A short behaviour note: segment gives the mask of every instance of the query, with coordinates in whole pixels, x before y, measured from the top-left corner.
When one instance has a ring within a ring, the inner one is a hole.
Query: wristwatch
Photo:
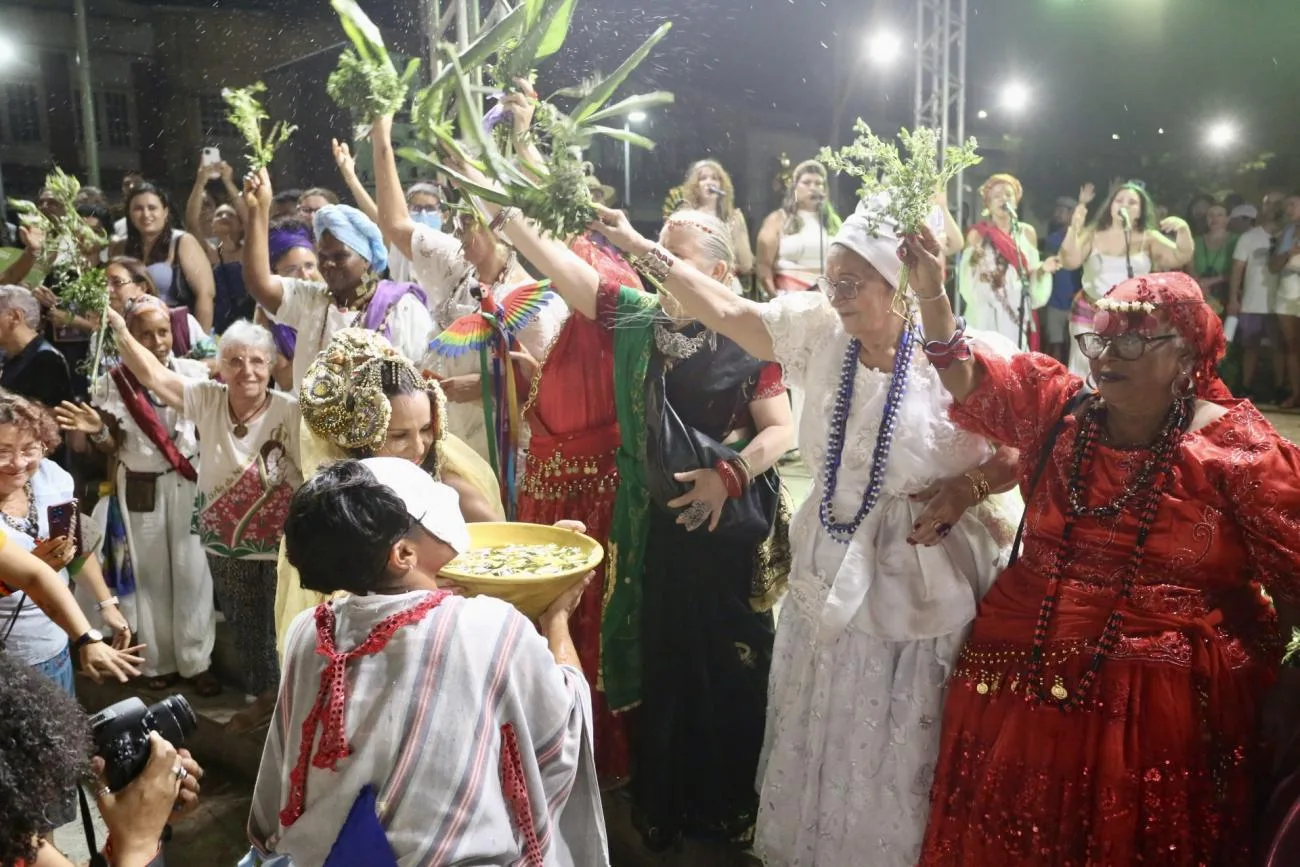
[[[101,643],[105,640],[103,634],[98,630],[92,628],[73,642],[72,649],[78,652],[87,645],[91,643]]]

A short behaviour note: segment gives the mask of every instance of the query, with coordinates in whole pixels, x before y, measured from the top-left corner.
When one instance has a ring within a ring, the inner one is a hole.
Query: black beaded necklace
[[[1178,400],[1172,408],[1142,467],[1127,480],[1119,497],[1103,505],[1091,506],[1084,503],[1084,481],[1091,467],[1105,412],[1104,403],[1092,401],[1080,418],[1067,487],[1068,506],[1060,553],[1051,558],[1046,592],[1037,618],[1027,674],[1027,686],[1040,701],[1066,711],[1077,707],[1092,691],[1103,659],[1117,648],[1124,617],[1123,608],[1130,598],[1143,562],[1147,540],[1157,514],[1159,503],[1171,474],[1173,458],[1191,415],[1191,400]],[[1091,663],[1071,691],[1058,676],[1049,690],[1044,691],[1043,674],[1045,647],[1050,623],[1055,611],[1062,574],[1075,553],[1070,543],[1073,528],[1079,518],[1114,517],[1132,503],[1136,505],[1138,528],[1134,550],[1125,568],[1115,604],[1107,618],[1096,644]]]

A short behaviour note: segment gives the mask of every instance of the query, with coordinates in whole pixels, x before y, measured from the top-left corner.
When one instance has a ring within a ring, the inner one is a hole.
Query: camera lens
[[[175,746],[180,747],[197,728],[197,718],[192,708],[184,696],[177,694],[165,698],[149,708],[146,715],[146,728],[155,730],[165,739]]]

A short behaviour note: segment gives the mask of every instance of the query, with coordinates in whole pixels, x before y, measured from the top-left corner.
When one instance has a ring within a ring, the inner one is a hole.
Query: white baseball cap
[[[387,487],[403,501],[410,516],[432,535],[449,546],[459,555],[470,548],[469,533],[459,506],[459,497],[455,489],[436,481],[420,467],[405,459],[393,457],[374,457],[362,460],[361,464],[373,474],[379,483]]]
[[[1255,220],[1258,216],[1258,212],[1255,206],[1248,204],[1242,204],[1233,208],[1229,216],[1230,219],[1246,218]]]

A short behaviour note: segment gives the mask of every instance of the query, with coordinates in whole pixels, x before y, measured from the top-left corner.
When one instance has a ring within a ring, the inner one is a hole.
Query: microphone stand
[[[1029,306],[1030,287],[1026,261],[1019,244],[1019,223],[1015,210],[1009,206],[1005,206],[1007,211],[1010,216],[1011,236],[1016,252],[1015,260],[1013,264],[1020,279],[1021,291],[1019,302],[1019,318],[1018,325],[1020,340],[1020,348],[1028,350],[1029,346],[1029,335],[1033,326]]]
[[[1131,257],[1131,220],[1126,209],[1121,211],[1121,216],[1122,228],[1125,244],[1125,250],[1126,270],[1128,279],[1133,279],[1134,275],[1134,270]]]
[[[819,233],[819,247],[820,269],[819,277],[825,276],[826,266],[825,223],[825,211],[826,205],[825,198],[817,201],[816,205]]]

